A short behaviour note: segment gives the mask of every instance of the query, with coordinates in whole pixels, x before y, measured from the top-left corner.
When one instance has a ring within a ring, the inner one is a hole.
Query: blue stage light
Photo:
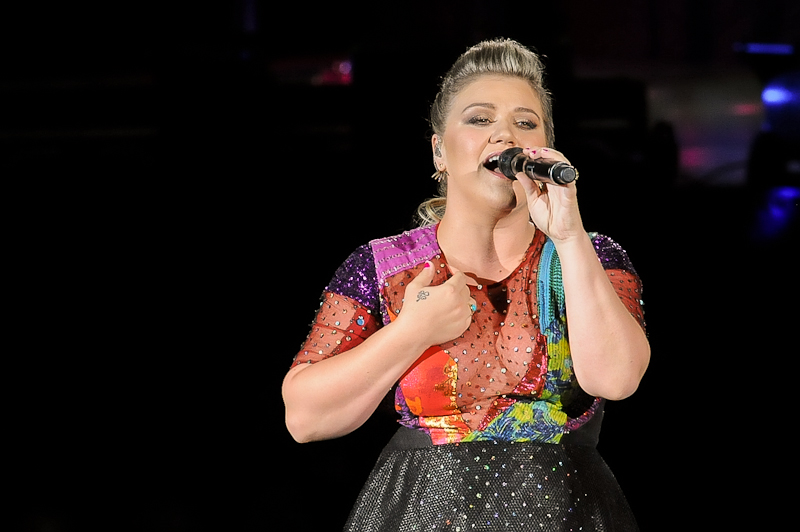
[[[765,112],[763,130],[774,133],[785,139],[794,139],[795,141],[800,139],[800,70],[787,72],[775,77],[766,84],[762,92],[761,96]]]
[[[747,43],[743,44],[740,44],[734,47],[736,51],[743,51],[749,54],[774,55],[793,55],[794,51],[794,46],[790,44],[774,43]]]
[[[779,105],[787,103],[792,100],[793,96],[791,91],[784,87],[772,85],[774,86],[767,86],[762,93],[762,100],[765,105]]]
[[[794,186],[780,186],[770,189],[766,194],[764,203],[760,205],[757,215],[756,224],[754,228],[754,234],[760,240],[772,240],[782,237],[796,221],[800,207],[800,187]]]

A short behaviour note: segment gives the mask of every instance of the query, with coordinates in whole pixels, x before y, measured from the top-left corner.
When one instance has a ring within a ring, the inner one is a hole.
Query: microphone
[[[517,173],[523,173],[533,180],[560,185],[567,185],[578,178],[578,171],[572,166],[564,162],[542,159],[532,159],[523,154],[523,148],[516,147],[504,150],[499,156],[498,167],[503,174],[510,179],[514,180]]]

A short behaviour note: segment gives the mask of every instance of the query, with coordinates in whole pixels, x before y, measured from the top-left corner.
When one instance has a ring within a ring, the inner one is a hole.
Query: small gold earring
[[[437,171],[432,174],[432,179],[433,179],[440,183],[445,179],[447,178],[449,174],[448,173],[445,169],[441,169],[441,168],[437,166]]]

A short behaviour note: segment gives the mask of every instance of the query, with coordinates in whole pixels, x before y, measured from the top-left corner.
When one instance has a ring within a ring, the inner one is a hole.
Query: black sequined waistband
[[[384,452],[389,451],[396,451],[420,448],[433,447],[432,440],[429,435],[422,431],[401,426],[388,443],[384,449]]]
[[[398,451],[433,447],[434,445],[429,435],[421,430],[413,429],[405,427],[400,427],[384,448],[384,452]],[[595,447],[597,442],[596,435],[591,438],[577,438],[570,434],[566,434],[562,439],[561,444]],[[544,445],[552,445],[550,444],[541,444]]]

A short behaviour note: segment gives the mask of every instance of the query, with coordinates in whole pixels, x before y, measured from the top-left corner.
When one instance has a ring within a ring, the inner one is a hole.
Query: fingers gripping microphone
[[[521,172],[534,180],[561,185],[565,185],[572,182],[578,178],[578,173],[576,169],[565,162],[530,158],[522,153],[522,148],[516,147],[507,149],[500,154],[498,164],[500,171],[510,179],[516,179],[516,174]]]

